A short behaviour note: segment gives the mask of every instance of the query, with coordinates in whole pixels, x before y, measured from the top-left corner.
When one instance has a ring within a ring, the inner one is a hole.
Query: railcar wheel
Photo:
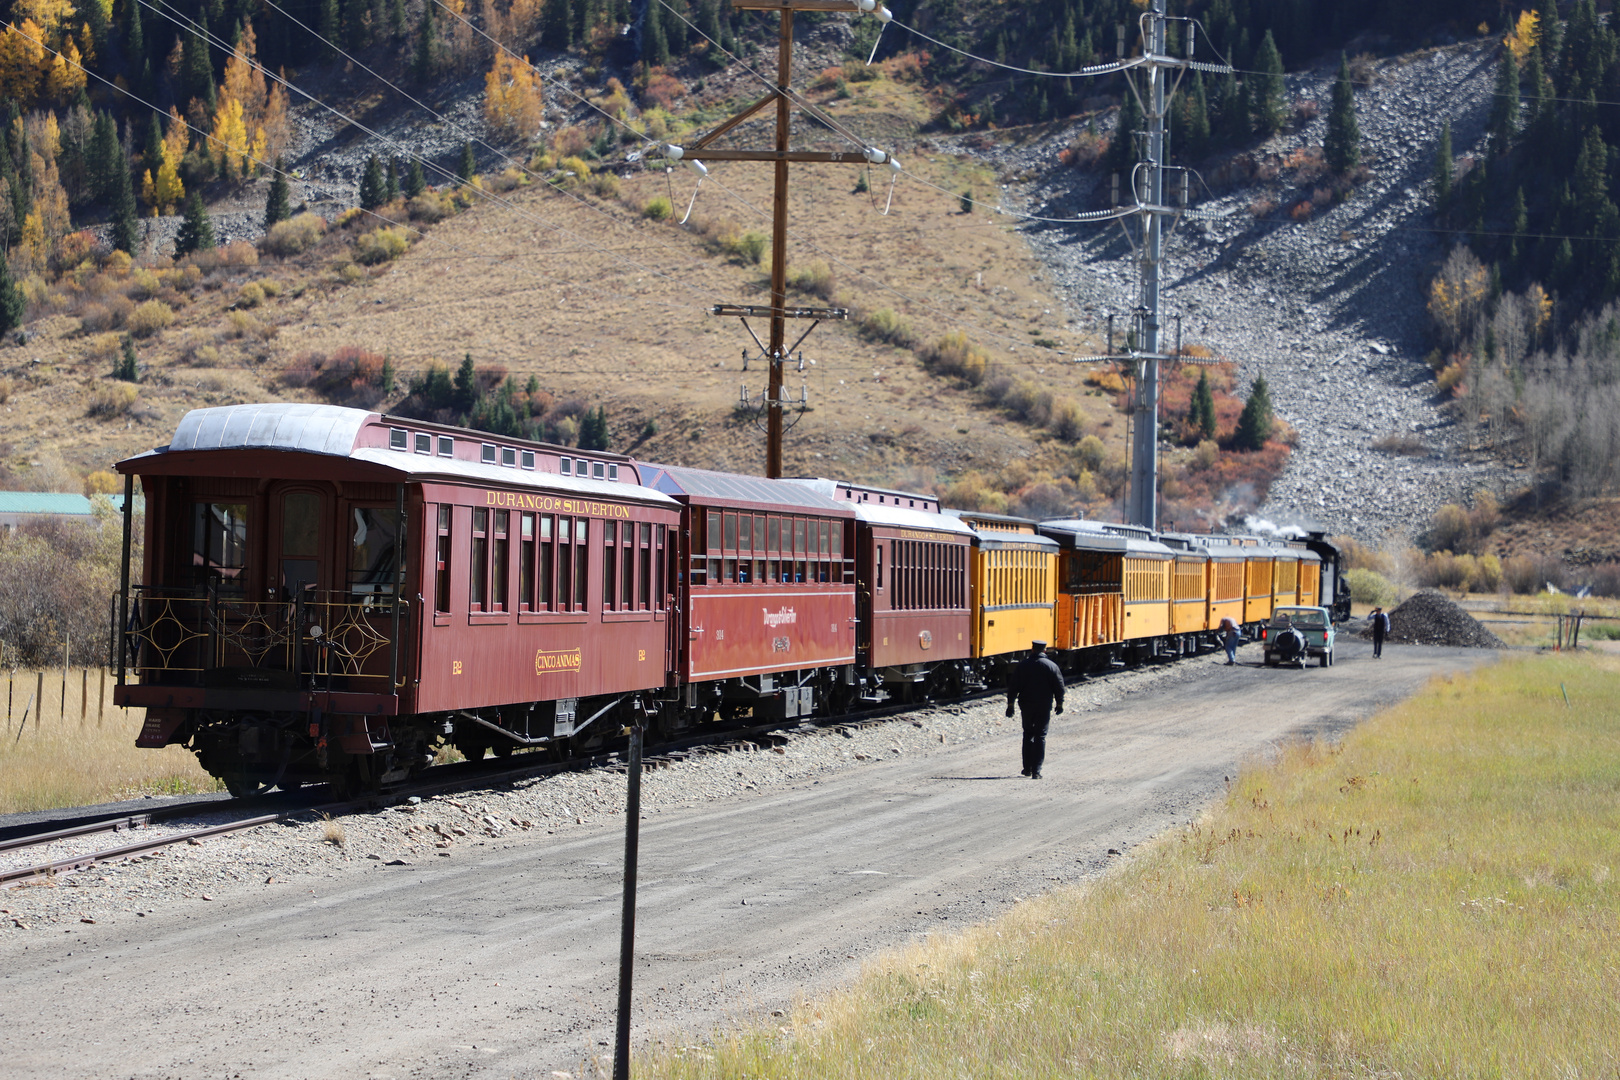
[[[237,798],[251,798],[267,792],[272,785],[255,777],[239,773],[228,773],[219,777],[230,794]]]
[[[499,759],[504,759],[508,758],[514,753],[515,746],[512,742],[497,742],[491,748],[495,757]]]

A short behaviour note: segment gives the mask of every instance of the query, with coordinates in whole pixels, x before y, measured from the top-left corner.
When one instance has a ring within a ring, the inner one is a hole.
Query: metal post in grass
[[[107,669],[102,669],[99,674],[98,719],[98,728],[102,725],[104,721],[105,702],[108,673]]]
[[[87,718],[88,686],[88,668],[84,667],[81,673],[81,729]]]
[[[630,1080],[629,1060],[634,942],[634,929],[640,800],[641,759],[643,731],[639,715],[629,730],[629,763],[627,773],[627,813],[620,967],[618,993],[617,1026],[613,1075],[614,1080]]]
[[[65,704],[68,668],[70,664],[70,650],[71,646],[70,635],[66,635],[64,639],[64,650],[61,674],[61,682],[59,706],[59,721],[65,724],[66,715],[65,710]]]
[[[35,694],[31,700],[37,703],[39,707],[34,716],[36,727],[36,734],[38,734],[40,726],[40,715],[43,711],[43,667],[37,673]]]

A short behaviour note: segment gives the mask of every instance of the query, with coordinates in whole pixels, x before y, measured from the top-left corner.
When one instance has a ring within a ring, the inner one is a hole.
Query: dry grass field
[[[712,1044],[654,1052],[638,1066],[638,1075],[669,1077],[1085,1077],[1611,1076],[1620,1066],[1612,1005],[1620,991],[1614,960],[1620,941],[1620,882],[1615,877],[1616,765],[1620,758],[1620,657],[1517,658],[1446,681],[1360,726],[1337,746],[1298,746],[1234,779],[1226,800],[1200,822],[1133,857],[1128,865],[1089,887],[1052,893],[964,935],[934,938],[870,964],[857,984],[764,1027],[719,1036]]]
[[[67,295],[34,307],[58,312],[31,325],[39,334],[23,346],[0,346],[0,375],[9,389],[0,408],[0,451],[12,472],[64,470],[80,475],[165,440],[184,410],[202,405],[311,396],[280,377],[302,358],[354,346],[390,356],[401,382],[433,362],[454,366],[469,352],[480,367],[502,367],[522,384],[532,373],[550,395],[606,406],[615,447],[646,458],[752,471],[763,465],[763,436],[733,410],[743,385],[760,392],[765,374],[757,363],[744,374],[740,356],[754,344],[738,320],[707,314],[711,303],[767,301],[769,255],[758,265],[717,250],[703,238],[769,228],[770,168],[761,164],[719,164],[698,192],[688,228],[678,226],[698,182],[686,169],[629,173],[614,192],[526,183],[431,226],[410,225],[411,251],[377,268],[348,265],[330,249],[212,272],[183,293],[172,325],[135,343],[146,374],[135,402],[94,409],[116,356],[116,335],[81,329],[82,299]],[[1085,427],[1118,452],[1125,429],[1107,396],[1082,382],[1087,370],[1062,359],[1090,347],[1071,333],[1061,299],[1006,216],[961,212],[961,191],[996,202],[998,177],[976,161],[899,143],[908,174],[893,192],[874,169],[871,192],[856,192],[856,166],[796,165],[791,189],[789,271],[815,269],[823,298],[801,294],[803,302],[848,305],[859,315],[889,307],[906,321],[921,344],[955,329],[986,351],[992,371],[1032,380],[1081,404]],[[806,388],[812,406],[786,439],[789,473],[837,473],[894,484],[925,484],[976,469],[994,476],[1016,461],[1021,475],[1072,472],[1070,446],[1001,414],[954,380],[928,375],[911,352],[866,339],[855,321],[820,324],[801,347],[807,367],[787,374],[790,391]],[[858,127],[911,132],[925,110],[916,91],[884,80],[859,85],[855,100],[837,103]],[[640,209],[661,195],[675,207],[670,221],[651,221]],[[268,280],[271,294],[247,310],[240,286]],[[789,323],[790,341],[809,324]]]
[[[191,752],[172,746],[159,751],[136,749],[134,744],[144,719],[144,710],[116,709],[111,704],[113,678],[96,669],[69,668],[65,677],[60,668],[42,672],[23,670],[5,672],[0,681],[0,695],[4,695],[6,724],[0,735],[0,814],[100,803],[147,793],[181,793],[218,790],[215,780],[202,771]],[[43,707],[37,694],[43,681]]]

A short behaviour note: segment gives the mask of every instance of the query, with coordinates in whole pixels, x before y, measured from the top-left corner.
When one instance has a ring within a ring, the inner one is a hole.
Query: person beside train
[[[1382,648],[1390,626],[1389,617],[1380,606],[1373,609],[1369,616],[1372,637],[1374,658],[1381,658]]]
[[[1236,621],[1229,616],[1222,618],[1218,628],[1221,635],[1227,658],[1226,665],[1231,666],[1235,664],[1236,651],[1240,642],[1240,629]]]
[[[1023,732],[1022,750],[1023,762],[1022,776],[1040,780],[1045,753],[1045,742],[1051,716],[1062,713],[1064,705],[1064,680],[1058,665],[1044,654],[1048,642],[1036,640],[1032,642],[1030,654],[1015,667],[1009,680],[1006,716],[1012,719],[1016,705],[1021,713]]]

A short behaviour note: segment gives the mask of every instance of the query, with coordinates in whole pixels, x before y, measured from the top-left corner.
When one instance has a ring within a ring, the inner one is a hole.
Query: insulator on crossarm
[[[855,0],[855,5],[858,10],[864,13],[869,13],[873,11],[876,5],[875,0]]]
[[[893,18],[892,12],[885,6],[877,3],[874,13],[881,23],[889,23]]]
[[[888,155],[883,151],[874,147],[866,147],[863,152],[864,157],[872,164],[882,164],[888,159]]]
[[[705,177],[710,173],[703,162],[696,160],[689,160],[684,162],[686,166],[701,177]]]
[[[676,161],[680,161],[684,155],[684,150],[681,146],[671,143],[667,143],[664,147],[665,155],[669,160]]]

